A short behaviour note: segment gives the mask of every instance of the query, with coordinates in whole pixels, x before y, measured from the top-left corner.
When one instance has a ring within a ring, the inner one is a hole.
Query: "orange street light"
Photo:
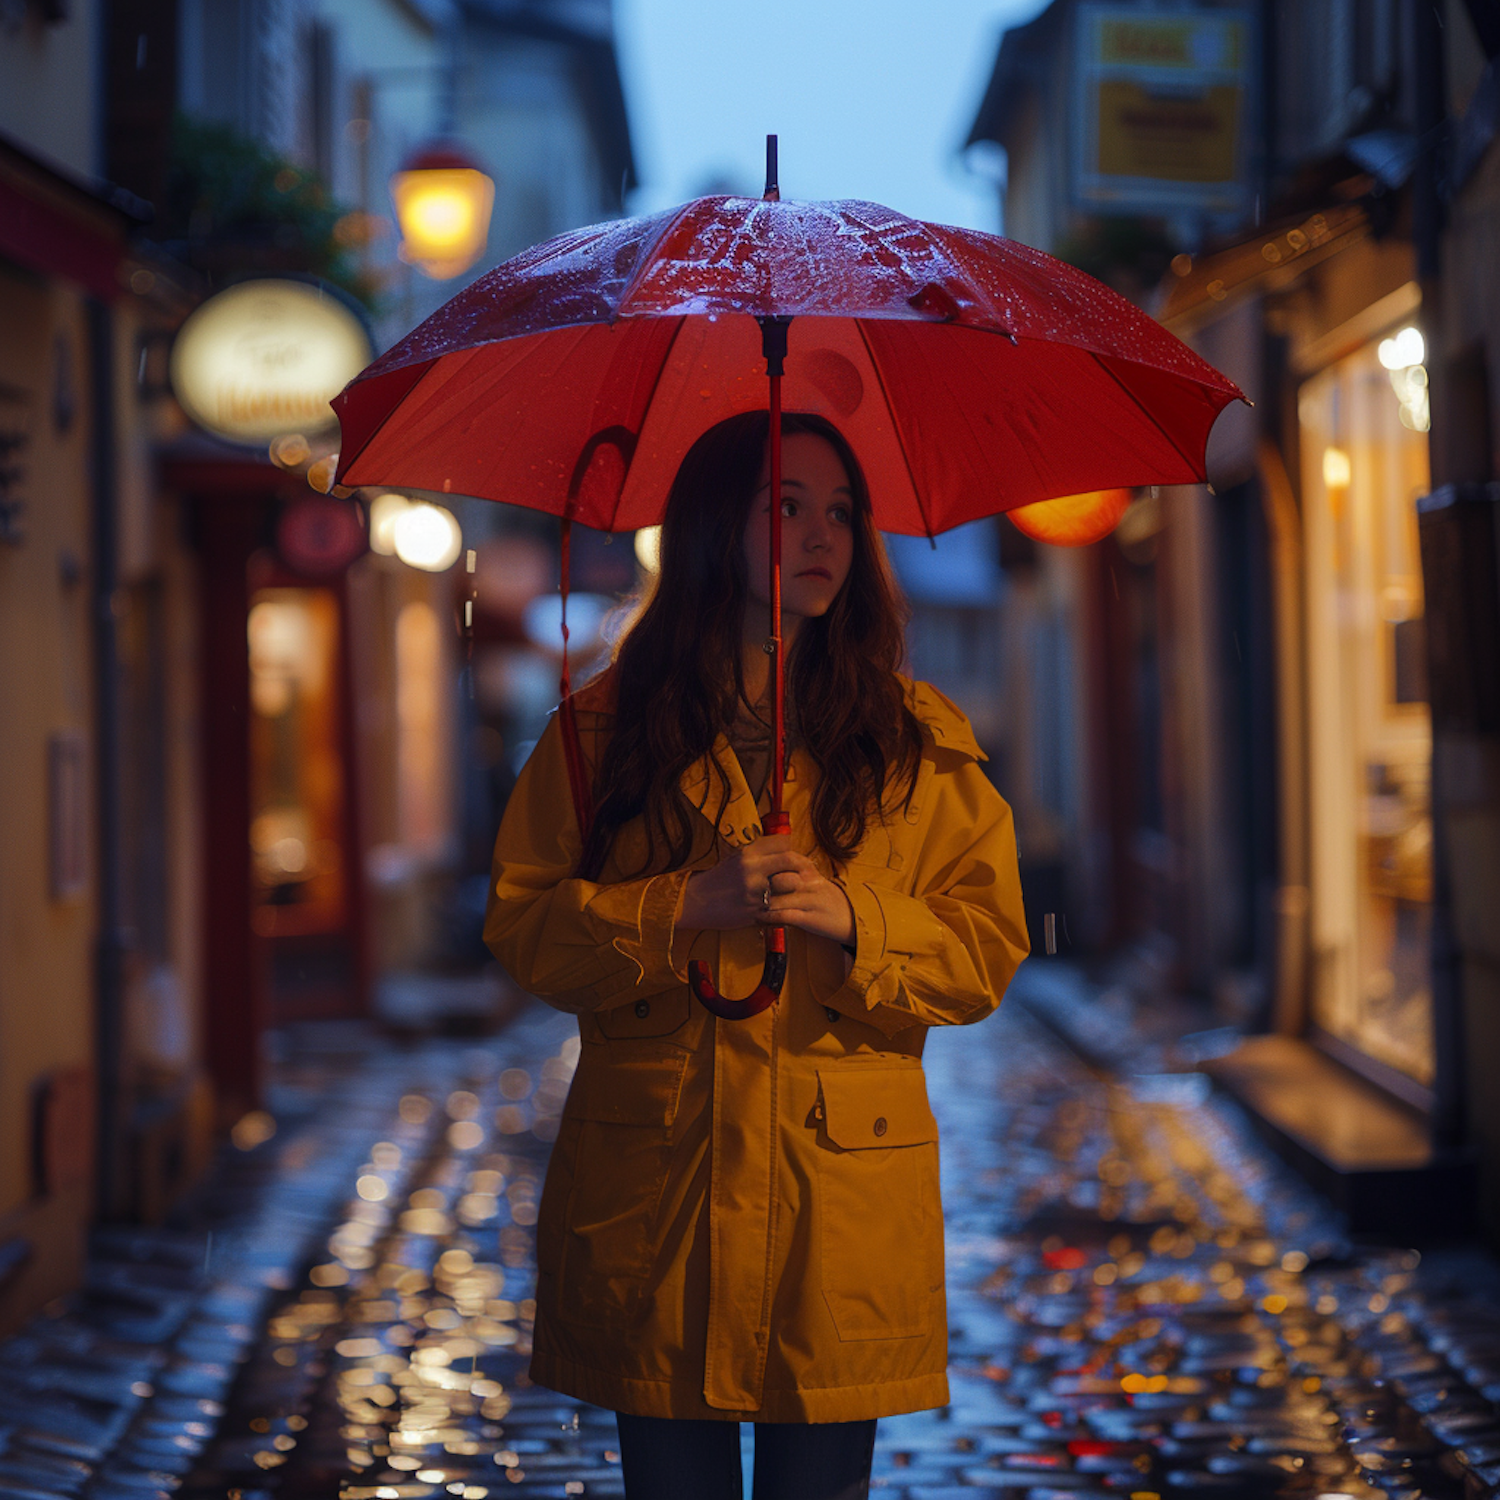
[[[391,191],[402,236],[399,256],[434,280],[454,278],[478,260],[485,250],[494,196],[494,182],[463,152],[447,144],[423,149],[407,161],[391,180]]]
[[[1035,540],[1061,546],[1087,545],[1100,540],[1114,530],[1130,502],[1131,490],[1113,489],[1061,497],[1035,503],[1006,512],[1011,522],[1026,535]]]

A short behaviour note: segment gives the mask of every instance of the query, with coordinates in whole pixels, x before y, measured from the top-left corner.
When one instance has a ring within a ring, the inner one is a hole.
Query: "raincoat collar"
[[[734,846],[742,846],[758,835],[761,814],[726,735],[719,734],[710,752],[691,765],[678,780],[681,793],[706,821],[715,822],[720,835]],[[954,754],[973,761],[987,760],[965,715],[949,698],[929,683],[902,678],[907,704],[921,724],[934,752]],[[578,692],[575,699],[580,712],[609,719],[614,709],[613,672],[606,672]],[[788,760],[788,780],[796,779],[796,754]]]
[[[738,760],[726,736],[720,732],[711,751],[688,768],[679,779],[679,789],[691,805],[708,821],[717,821],[719,834],[730,844],[738,846],[749,842],[758,835],[761,815]]]
[[[970,760],[981,762],[988,759],[975,738],[969,720],[953,702],[931,684],[920,681],[904,680],[908,706],[930,737],[935,749],[956,753]]]
[[[687,768],[677,783],[682,794],[706,821],[715,823],[722,838],[739,847],[759,835],[761,815],[727,735],[719,733],[711,750]],[[595,731],[607,731],[615,710],[617,685],[614,671],[607,669],[575,693],[575,705],[582,724]],[[787,769],[788,780],[796,779],[796,769],[789,763]]]
[[[700,758],[679,779],[679,790],[707,821],[717,821],[719,835],[735,847],[750,842],[759,832],[761,814],[726,735],[719,734],[710,753]],[[952,701],[928,683],[902,679],[908,705],[921,724],[935,754],[949,753],[979,763],[988,758],[977,742],[968,719]],[[794,753],[787,761],[787,780],[796,780],[798,755]]]

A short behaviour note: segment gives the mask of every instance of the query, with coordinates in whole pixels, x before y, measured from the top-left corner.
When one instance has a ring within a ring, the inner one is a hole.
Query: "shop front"
[[[1252,319],[1260,346],[1254,491],[1266,538],[1266,607],[1270,617],[1264,741],[1274,768],[1274,848],[1265,1034],[1251,1035],[1212,1067],[1293,1160],[1349,1211],[1356,1227],[1401,1232],[1458,1227],[1473,1201],[1472,1166],[1451,1148],[1463,1104],[1453,1064],[1451,1001],[1434,982],[1433,746],[1418,501],[1431,490],[1426,320],[1411,243],[1375,229],[1357,205],[1326,209],[1184,265],[1167,297],[1165,321],[1207,350],[1235,318]]]
[[[1431,737],[1426,685],[1423,596],[1416,501],[1429,490],[1425,345],[1412,311],[1306,379],[1297,399],[1302,475],[1309,764],[1309,1026],[1316,1043],[1408,1102],[1430,1112],[1435,1080],[1434,1029],[1430,966],[1432,926]]]
[[[271,1028],[375,1016],[381,976],[419,967],[432,944],[434,889],[455,855],[457,673],[451,558],[439,570],[394,556],[359,499],[329,497],[308,486],[308,454],[285,463],[291,444],[273,445],[278,457],[190,432],[164,450],[163,477],[188,508],[198,556],[204,890],[205,1034],[224,1124],[262,1105],[265,1034]]]

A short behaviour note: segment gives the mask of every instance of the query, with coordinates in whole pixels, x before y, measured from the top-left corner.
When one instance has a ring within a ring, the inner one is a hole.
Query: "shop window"
[[[339,607],[333,591],[319,588],[271,588],[254,594],[248,624],[251,683],[251,850],[254,874],[253,929],[265,937],[285,937],[332,933],[343,929],[346,913],[346,882],[341,835],[344,789],[340,750],[339,657]]]
[[[441,628],[435,609],[420,599],[403,605],[396,620],[396,676],[398,799],[400,838],[410,851],[433,858],[441,854],[447,832],[447,773],[444,702],[447,681]]]
[[[1370,1060],[1417,1100],[1433,1080],[1433,1035],[1429,963],[1431,886],[1430,725],[1426,696],[1423,604],[1415,500],[1429,488],[1426,383],[1421,336],[1409,327],[1360,349],[1305,383],[1300,404],[1306,556],[1313,962],[1311,1012],[1314,1029],[1354,1063]]]

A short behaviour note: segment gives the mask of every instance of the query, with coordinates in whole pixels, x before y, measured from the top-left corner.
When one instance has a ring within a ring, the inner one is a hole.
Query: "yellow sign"
[[[1240,105],[1239,88],[1218,85],[1190,98],[1155,95],[1133,82],[1109,79],[1098,86],[1098,162],[1101,175],[1189,183],[1232,183],[1236,170]]]
[[[1100,28],[1099,60],[1104,66],[1157,67],[1200,69],[1207,67],[1239,69],[1240,29],[1201,24],[1199,17],[1137,15],[1127,18],[1103,19]]]
[[[1239,12],[1223,9],[1157,12],[1113,3],[1080,5],[1076,72],[1079,130],[1075,146],[1075,192],[1081,203],[1147,213],[1235,212],[1243,198],[1242,172],[1248,20]]]
[[[177,400],[196,424],[231,440],[258,443],[291,431],[312,434],[336,424],[330,401],[374,357],[370,340],[358,316],[336,296],[307,283],[278,278],[239,283],[209,299],[193,312],[178,333],[171,353],[170,378]]]

